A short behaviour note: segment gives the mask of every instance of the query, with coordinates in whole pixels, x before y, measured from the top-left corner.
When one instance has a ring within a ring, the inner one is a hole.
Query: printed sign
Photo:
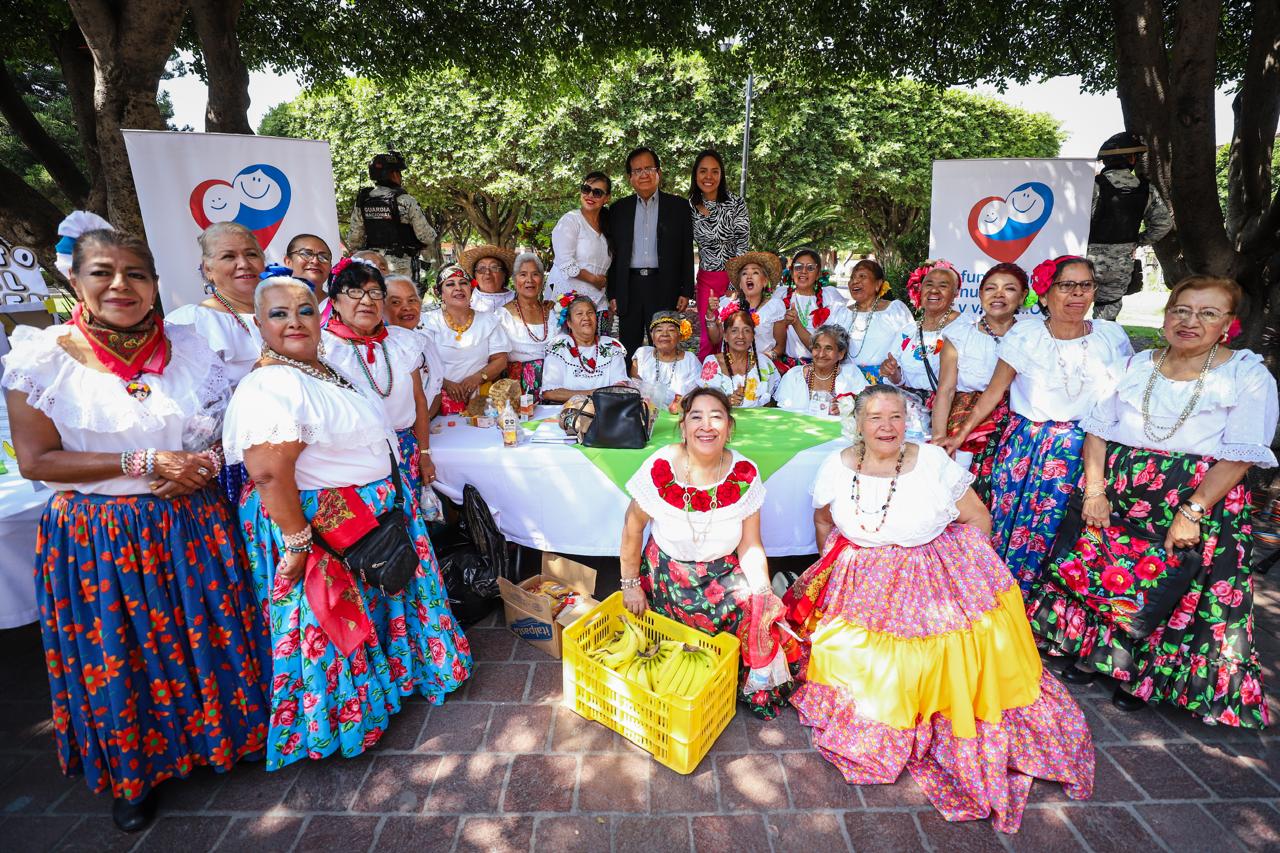
[[[45,311],[44,301],[49,294],[35,254],[30,248],[13,245],[0,236],[0,312]]]
[[[1085,254],[1087,247],[1095,162],[1087,159],[994,159],[934,161],[930,227],[930,258],[947,258],[961,274],[961,289],[955,304],[962,313],[978,311],[977,286],[983,274],[997,263],[1016,263],[1029,273],[1041,260],[1065,254]]]
[[[196,239],[203,229],[216,222],[236,222],[251,230],[271,262],[282,260],[289,240],[300,232],[320,235],[337,256],[340,245],[329,147],[327,142],[234,134],[204,134],[124,130],[124,134],[149,244],[157,260],[161,295],[166,311],[207,298],[199,270],[200,252]]]

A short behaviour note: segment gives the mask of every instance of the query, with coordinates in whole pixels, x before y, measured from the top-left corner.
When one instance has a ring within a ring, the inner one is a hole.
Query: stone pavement
[[[242,765],[226,776],[202,770],[185,782],[163,784],[161,817],[144,835],[127,837],[113,829],[107,798],[91,796],[82,781],[65,780],[58,770],[50,734],[48,695],[38,635],[32,627],[0,633],[0,848],[8,853],[30,850],[253,851],[461,851],[484,850],[706,852],[880,850],[986,851],[1127,850],[1280,850],[1280,737],[1203,726],[1174,711],[1126,715],[1111,707],[1109,687],[1072,688],[1088,714],[1097,748],[1097,785],[1092,801],[1070,802],[1056,784],[1035,783],[1020,833],[1001,837],[987,821],[951,824],[938,817],[906,773],[895,785],[851,787],[812,749],[792,710],[770,724],[740,713],[693,775],[677,776],[610,731],[559,708],[561,667],[490,621],[468,631],[478,662],[475,678],[443,707],[410,702],[375,749],[356,759],[332,758],[268,774],[258,765]],[[1278,692],[1280,597],[1275,580],[1259,594],[1260,641],[1266,653],[1270,688]]]

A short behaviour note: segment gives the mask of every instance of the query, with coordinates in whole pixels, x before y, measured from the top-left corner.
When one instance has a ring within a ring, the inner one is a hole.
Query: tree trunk
[[[516,230],[520,221],[530,208],[528,203],[520,201],[504,201],[487,193],[456,190],[450,194],[458,203],[470,224],[485,243],[505,247],[513,247]]]
[[[64,214],[42,194],[30,186],[18,174],[0,164],[0,233],[16,245],[21,245],[36,251],[41,267],[59,281],[63,279],[54,266],[55,256],[53,248],[58,240],[57,228]]]
[[[4,62],[4,56],[0,51],[0,114],[3,114],[14,134],[35,159],[46,169],[54,182],[74,207],[82,206],[89,192],[90,185],[71,156],[52,138],[29,108]]]
[[[253,134],[247,115],[250,104],[248,70],[243,60],[237,34],[237,25],[244,0],[192,0],[191,7],[192,20],[200,42],[207,80],[208,96],[205,125],[206,132]]]
[[[108,218],[118,228],[140,234],[145,232],[122,134],[122,129],[165,129],[157,101],[159,82],[180,30],[188,4],[178,0],[68,0],[93,57],[95,74],[94,99],[98,146],[108,194]]]
[[[74,24],[52,37],[52,47],[59,60],[63,79],[66,86],[87,167],[90,188],[83,207],[105,217],[107,213],[107,190],[98,149],[94,94],[95,86],[93,58],[78,26]]]

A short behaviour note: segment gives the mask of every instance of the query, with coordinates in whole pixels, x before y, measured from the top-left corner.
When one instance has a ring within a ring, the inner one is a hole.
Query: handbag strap
[[[917,324],[920,353],[926,372],[927,378],[931,387],[931,391],[936,393],[938,385],[937,378],[928,359],[928,355],[923,338],[923,323]]]
[[[396,497],[392,508],[403,511],[404,503],[404,498],[401,480],[401,473],[390,442],[387,441],[389,459],[391,466],[391,474],[394,480]],[[312,528],[313,534],[312,542],[320,547],[333,557],[341,560],[343,557],[325,541],[322,534],[308,521],[308,526]]]

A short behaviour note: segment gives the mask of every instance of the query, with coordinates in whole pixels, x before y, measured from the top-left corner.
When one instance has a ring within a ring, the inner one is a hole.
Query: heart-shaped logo
[[[246,166],[229,181],[218,179],[204,180],[195,186],[189,197],[189,206],[193,219],[202,230],[216,222],[237,222],[252,231],[260,246],[265,250],[279,228],[287,212],[291,198],[290,182],[284,172],[275,166],[260,163]]]
[[[1022,255],[1050,218],[1054,204],[1053,190],[1042,182],[1028,182],[1015,187],[1006,197],[992,196],[982,198],[973,205],[968,218],[968,232],[979,249],[998,262],[1013,263]]]

